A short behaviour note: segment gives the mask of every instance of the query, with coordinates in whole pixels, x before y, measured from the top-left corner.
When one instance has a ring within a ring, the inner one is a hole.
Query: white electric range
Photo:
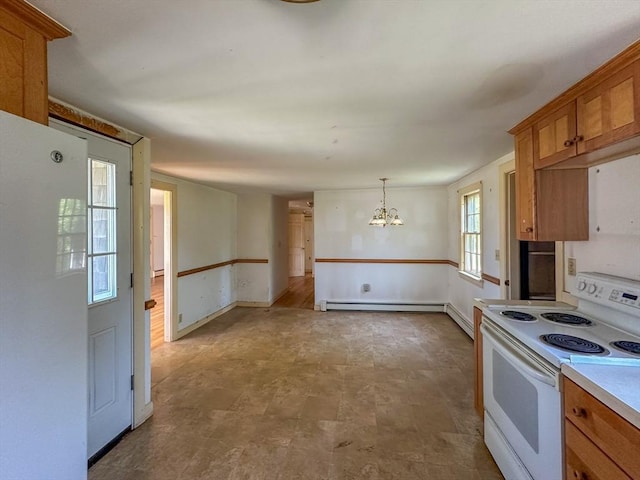
[[[506,478],[530,480],[562,479],[562,421],[560,383],[560,365],[569,362],[612,364],[640,368],[640,282],[598,273],[580,273],[576,278],[576,295],[579,299],[577,307],[541,307],[533,303],[529,305],[488,305],[483,308],[482,334],[485,419],[485,442]]]

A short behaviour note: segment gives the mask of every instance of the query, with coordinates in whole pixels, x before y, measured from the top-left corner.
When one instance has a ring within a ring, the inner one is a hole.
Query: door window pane
[[[116,168],[114,163],[89,158],[88,220],[88,252],[89,262],[88,289],[88,305],[117,297],[117,246],[116,223],[117,219],[116,190]]]

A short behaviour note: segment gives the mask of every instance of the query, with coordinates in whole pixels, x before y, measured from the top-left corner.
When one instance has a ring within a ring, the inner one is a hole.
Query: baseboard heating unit
[[[388,303],[337,301],[321,301],[314,309],[322,311],[334,310],[355,311],[377,311],[400,312],[440,312],[448,314],[460,327],[469,337],[473,338],[474,334],[473,323],[450,304],[446,303]]]
[[[388,303],[335,301],[320,301],[320,311],[335,310],[370,311],[414,312],[445,312],[445,305],[442,303]]]

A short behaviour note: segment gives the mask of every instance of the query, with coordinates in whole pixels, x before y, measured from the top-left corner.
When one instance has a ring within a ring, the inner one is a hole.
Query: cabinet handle
[[[575,137],[571,140],[575,143],[580,142],[584,140],[584,137],[581,135],[579,135]]]
[[[574,144],[574,139],[570,139],[572,140],[566,140],[564,141],[564,145],[565,147],[569,147]]]
[[[577,471],[578,470],[574,470],[573,473],[574,478],[578,480],[588,480],[588,477],[586,473]]]
[[[533,232],[533,227],[527,227],[525,231],[528,232]]]
[[[585,417],[587,416],[587,412],[584,408],[578,407],[573,407],[572,410],[573,414],[577,417]]]

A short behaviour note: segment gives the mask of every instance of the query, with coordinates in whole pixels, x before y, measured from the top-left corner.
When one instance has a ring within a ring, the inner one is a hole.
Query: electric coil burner
[[[572,314],[561,312],[548,312],[540,314],[542,317],[550,321],[562,324],[576,326],[589,326],[593,324],[593,322],[584,317]]]
[[[550,333],[552,334],[545,334],[540,336],[540,339],[550,345],[569,351],[587,354],[599,354],[608,353],[607,349],[596,343],[582,338],[564,334]]]
[[[626,341],[614,341],[609,344],[620,350],[636,355],[640,355],[640,342]]]
[[[500,314],[510,319],[520,321],[535,321],[536,317],[527,313],[513,310],[507,310],[499,312]]]

